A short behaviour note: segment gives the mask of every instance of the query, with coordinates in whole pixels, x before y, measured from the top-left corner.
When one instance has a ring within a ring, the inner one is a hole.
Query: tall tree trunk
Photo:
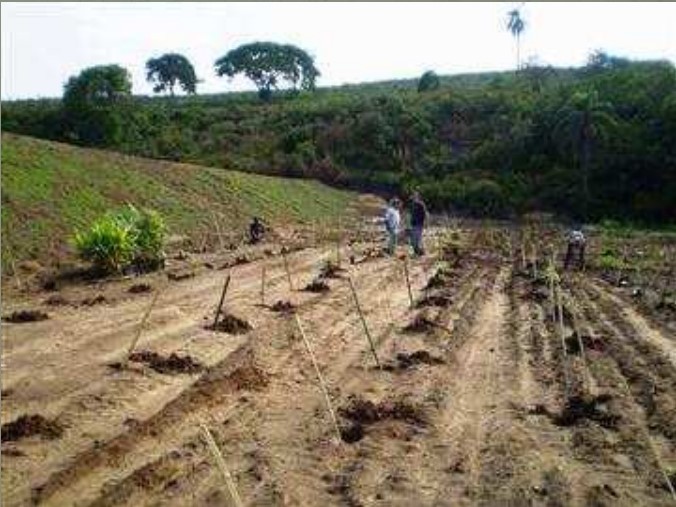
[[[592,141],[587,132],[583,134],[581,161],[583,196],[583,217],[586,221],[588,218],[588,213],[590,196],[589,187],[589,168],[591,157]]]

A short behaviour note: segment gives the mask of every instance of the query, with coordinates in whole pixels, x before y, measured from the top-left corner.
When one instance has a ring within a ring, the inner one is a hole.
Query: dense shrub
[[[74,244],[79,254],[83,259],[91,262],[98,268],[106,273],[119,272],[132,263],[139,269],[144,271],[158,268],[163,264],[164,254],[163,250],[166,231],[166,227],[162,218],[157,212],[150,210],[140,210],[130,204],[116,212],[107,214],[94,222],[88,231],[75,233]]]

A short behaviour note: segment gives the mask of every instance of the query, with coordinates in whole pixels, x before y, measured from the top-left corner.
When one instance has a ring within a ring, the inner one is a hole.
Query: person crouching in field
[[[386,252],[390,255],[394,255],[396,248],[401,219],[399,209],[401,205],[400,201],[395,197],[390,200],[386,208],[383,220],[387,235],[387,239]]]
[[[415,255],[420,256],[425,254],[423,243],[423,231],[428,213],[426,206],[421,197],[419,192],[415,191],[412,195],[412,199],[410,211],[411,215],[410,226],[411,224],[411,244]]]
[[[566,271],[573,260],[576,255],[577,257],[577,265],[578,269],[584,269],[585,263],[585,251],[586,239],[580,227],[576,227],[568,233],[567,242],[567,249],[564,264],[564,268]]]

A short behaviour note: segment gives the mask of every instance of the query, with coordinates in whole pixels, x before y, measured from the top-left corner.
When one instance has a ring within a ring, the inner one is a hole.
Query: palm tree
[[[554,128],[553,133],[559,146],[567,151],[571,150],[574,162],[579,168],[582,182],[583,202],[583,214],[586,219],[590,195],[589,186],[589,171],[593,156],[598,143],[606,137],[608,133],[616,124],[611,104],[600,99],[597,91],[592,89],[588,91],[577,91],[557,113],[558,119]]]
[[[507,28],[516,39],[516,57],[517,65],[516,64],[517,71],[520,67],[520,37],[525,28],[525,22],[522,18],[519,9],[514,9],[508,12],[508,17]]]

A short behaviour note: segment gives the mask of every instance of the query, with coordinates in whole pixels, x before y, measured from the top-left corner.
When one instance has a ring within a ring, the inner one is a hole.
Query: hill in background
[[[583,67],[574,69],[529,66],[517,72],[483,73],[439,77],[439,87],[419,93],[413,79],[318,89],[312,93],[276,93],[270,102],[261,102],[253,92],[169,98],[133,97],[83,126],[70,116],[59,100],[3,102],[2,127],[7,131],[88,146],[97,146],[139,156],[259,173],[319,179],[330,184],[362,190],[406,194],[418,186],[433,209],[483,217],[509,217],[532,211],[548,211],[579,220],[592,221],[608,218],[661,224],[673,220],[673,204],[676,200],[676,71],[669,61],[636,62],[600,54]]]
[[[355,193],[332,188],[315,181],[274,177],[139,158],[101,150],[87,149],[11,134],[2,134],[2,259],[4,268],[13,260],[33,259],[48,263],[69,253],[69,242],[75,228],[84,228],[96,217],[127,202],[156,209],[165,217],[172,233],[191,236],[199,240],[206,232],[215,233],[218,226],[224,236],[238,241],[242,239],[248,223],[253,215],[259,215],[273,225],[318,221],[334,221],[338,215],[348,215],[357,197]]]

